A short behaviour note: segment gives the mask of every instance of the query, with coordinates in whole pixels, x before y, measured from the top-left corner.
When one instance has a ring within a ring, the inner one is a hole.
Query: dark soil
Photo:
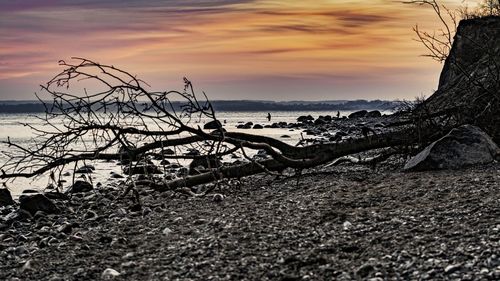
[[[111,278],[115,280],[348,280],[365,279],[378,280],[405,279],[500,280],[500,163],[494,164],[462,170],[404,173],[384,169],[376,171],[353,165],[310,171],[297,182],[297,178],[273,180],[268,176],[247,178],[242,184],[224,185],[215,190],[216,194],[193,198],[177,193],[161,193],[145,190],[141,191],[142,209],[133,206],[131,198],[119,199],[120,187],[107,187],[73,197],[72,201],[57,200],[58,206],[64,210],[64,214],[47,216],[16,223],[0,232],[0,280],[95,280]],[[109,267],[121,275],[112,277],[109,273]]]

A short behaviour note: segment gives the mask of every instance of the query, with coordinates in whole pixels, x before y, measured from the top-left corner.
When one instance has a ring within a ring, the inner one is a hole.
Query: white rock
[[[216,202],[220,202],[224,199],[224,195],[217,193],[218,194],[214,194],[212,198],[213,201]]]
[[[133,257],[135,255],[134,252],[129,252],[125,254],[122,258],[123,259],[129,259]]]
[[[348,222],[350,221],[345,221],[343,224],[343,228],[344,230],[348,230],[353,227],[352,223]]]
[[[168,235],[172,233],[173,232],[170,228],[166,227],[162,232],[164,235]]]
[[[463,266],[460,264],[455,264],[451,265],[448,265],[444,270],[445,273],[450,274],[460,269]]]
[[[117,271],[111,268],[108,268],[104,270],[101,276],[102,279],[111,279],[120,275],[120,272]]]

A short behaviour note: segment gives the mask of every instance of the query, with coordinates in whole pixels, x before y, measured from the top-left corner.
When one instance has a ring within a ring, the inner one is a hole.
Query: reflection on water
[[[298,116],[305,115],[311,115],[316,118],[321,115],[330,115],[335,116],[337,112],[318,111],[314,112],[298,111],[292,112],[270,112],[272,120],[268,121],[268,112],[217,112],[216,117],[223,123],[225,130],[236,132],[243,132],[263,135],[279,139],[290,144],[295,145],[301,138],[301,130],[277,129],[270,128],[258,129],[237,129],[236,126],[241,123],[252,122],[255,124],[268,125],[277,122],[295,123]],[[20,122],[27,123],[42,127],[48,126],[41,118],[44,115],[8,114],[0,114],[0,140],[3,141],[9,137],[12,142],[25,145],[30,144],[36,135],[27,126],[23,126]],[[45,175],[36,179],[28,179],[20,178],[8,183],[8,187],[14,195],[18,195],[25,189],[40,189],[45,187],[48,182],[47,176]],[[95,161],[96,173],[91,174],[94,183],[100,182],[104,184],[111,180],[109,176],[111,172],[121,173],[121,167],[117,165],[98,161]],[[194,127],[200,126],[202,129],[205,122],[210,121],[204,118],[200,119],[193,118],[189,124]],[[9,149],[4,143],[0,143],[0,151],[8,151]],[[3,164],[6,160],[5,155],[0,155],[0,162]],[[340,111],[341,116],[345,116],[351,113],[347,111]],[[69,182],[72,180],[72,175],[63,178]],[[290,138],[282,138],[280,137],[287,134]],[[186,164],[185,161],[180,164]]]

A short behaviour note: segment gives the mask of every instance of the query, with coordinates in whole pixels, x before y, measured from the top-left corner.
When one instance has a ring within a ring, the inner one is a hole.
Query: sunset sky
[[[437,20],[430,9],[388,0],[313,0],[309,1],[299,0],[191,0],[144,1],[136,0],[0,0],[0,99],[33,99],[41,84],[45,82],[61,69],[56,63],[61,59],[68,60],[73,56],[84,57],[130,71],[149,83],[153,90],[182,89],[184,76],[192,80],[197,89],[204,90],[210,99],[318,100],[349,99],[410,99],[423,94],[428,96],[436,86],[442,65],[420,55],[426,52],[413,38],[412,26],[417,24],[430,30],[437,28]],[[463,0],[441,1],[451,7],[461,4]]]

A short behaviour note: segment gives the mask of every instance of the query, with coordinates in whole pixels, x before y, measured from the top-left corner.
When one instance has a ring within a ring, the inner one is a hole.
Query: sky
[[[213,0],[152,0],[0,0],[0,100],[31,100],[40,90],[40,86],[62,70],[57,62],[61,60],[70,61],[71,57],[83,57],[129,71],[150,84],[152,90],[178,90],[183,88],[183,77],[190,79],[198,90],[205,92],[210,99],[289,100],[382,99],[410,99],[424,95],[429,96],[436,87],[442,64],[421,56],[427,52],[415,39],[412,27],[416,24],[429,30],[438,29],[437,20],[431,9],[389,0]],[[461,4],[462,0],[441,1],[451,7]]]

